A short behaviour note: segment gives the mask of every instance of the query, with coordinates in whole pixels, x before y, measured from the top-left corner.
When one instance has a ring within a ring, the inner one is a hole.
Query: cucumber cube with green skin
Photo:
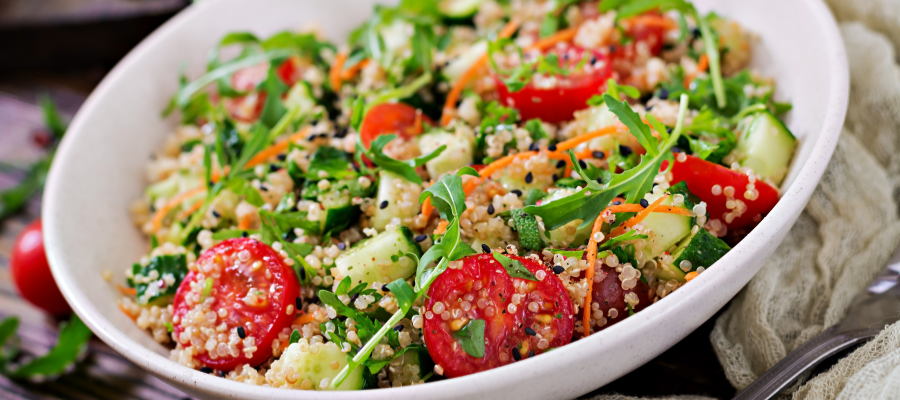
[[[645,254],[651,257],[657,257],[690,234],[694,219],[693,217],[676,214],[653,212],[642,221],[650,231],[644,249]],[[673,199],[674,195],[667,195],[667,199],[663,201],[661,205],[666,206],[672,206],[674,203]],[[651,203],[659,198],[659,195],[648,194],[644,197]],[[685,208],[683,204],[678,207]]]
[[[346,379],[337,389],[330,384],[338,374],[348,364],[348,355],[332,342],[314,344],[302,343],[308,346],[309,350],[303,350],[301,343],[292,343],[277,361],[273,362],[271,370],[287,371],[288,367],[301,376],[293,385],[297,389],[301,388],[302,382],[308,379],[312,384],[312,390],[359,390],[364,389],[363,368],[355,368]],[[326,377],[328,385],[323,387],[321,383]],[[332,366],[336,361],[338,369]],[[306,342],[306,339],[301,339],[301,342]],[[287,382],[277,382],[282,385]],[[312,352],[315,346],[315,353]]]
[[[420,209],[417,200],[422,189],[400,175],[384,170],[379,172],[379,180],[375,206],[375,212],[371,220],[372,227],[377,230],[382,230],[390,223],[393,218],[398,218],[401,220],[414,217],[419,213]],[[410,207],[403,209],[398,200],[403,193],[400,191],[409,191],[414,204]]]
[[[321,228],[321,233],[338,232],[343,230],[359,219],[360,211],[359,206],[352,205],[350,193],[344,190],[334,190],[319,194],[318,199],[323,208],[323,213],[320,220]]]
[[[425,134],[418,137],[418,143],[422,154],[429,154],[444,144],[446,147],[442,153],[435,158],[426,162],[425,167],[432,179],[437,180],[440,176],[444,174],[472,164],[474,157],[474,134],[469,128],[459,127],[453,133],[441,131]]]
[[[674,259],[672,265],[666,265],[660,264],[660,269],[657,277],[669,280],[674,279],[684,282],[685,276],[688,272],[695,271],[700,267],[708,268],[730,250],[730,246],[701,227],[697,232],[693,234],[680,243],[676,249],[670,253]],[[690,268],[681,269],[683,261],[690,261]]]
[[[414,240],[412,232],[406,227],[400,226],[385,231],[369,239],[356,244],[349,250],[337,257],[335,265],[341,279],[349,275],[353,284],[366,283],[370,285],[375,282],[389,283],[399,279],[406,279],[415,274],[417,265],[414,261],[404,255],[411,252],[417,256],[421,256],[421,249]]]
[[[787,172],[796,146],[796,139],[783,122],[767,111],[754,114],[749,123],[740,124],[745,128],[737,143],[734,154],[738,157],[739,164],[752,170],[764,180],[779,186]]]

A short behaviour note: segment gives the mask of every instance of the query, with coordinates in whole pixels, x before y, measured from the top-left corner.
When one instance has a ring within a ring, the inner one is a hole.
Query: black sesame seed
[[[226,376],[227,375],[225,371],[221,370],[219,370],[218,372],[217,370],[217,375],[222,378],[225,378]]]
[[[338,249],[341,250],[345,250],[346,248],[346,244],[343,242],[341,242],[337,244]]]
[[[620,205],[621,203],[621,201],[617,200],[612,203],[615,205]]]
[[[246,332],[244,327],[242,326],[238,326],[237,329],[238,336],[242,339],[246,338]]]
[[[610,52],[615,52],[617,49],[618,48],[614,45],[611,45],[609,49]]]
[[[243,231],[241,234],[241,235],[243,238],[247,238],[249,236],[248,233],[249,232]]]
[[[566,163],[564,160],[559,160],[557,163],[557,168],[561,168],[565,167]]]
[[[299,276],[300,280],[304,280],[306,279],[306,275],[305,268],[299,268]]]
[[[556,182],[559,178],[559,176],[557,174],[553,174],[552,177],[553,182]]]
[[[495,211],[493,204],[489,204],[489,206],[487,208],[487,212],[489,215],[493,215]]]
[[[346,128],[337,129],[334,135],[335,138],[342,138],[346,137],[347,133],[348,133],[348,129],[345,127]]]
[[[484,253],[491,253],[491,251],[490,247],[486,244],[481,244],[481,247]]]
[[[532,151],[538,151],[539,149],[539,147],[537,143],[533,142],[529,147],[529,150]]]
[[[382,284],[381,290],[384,292],[390,292],[390,290],[385,283],[383,286]]]
[[[646,107],[646,111],[651,111],[653,109],[653,105],[649,105]]]
[[[639,203],[640,203],[641,206],[645,208],[649,206],[649,203],[647,199],[641,199]]]
[[[270,164],[269,167],[270,172],[275,172],[279,170],[281,168],[274,164]]]
[[[664,100],[668,99],[669,95],[669,94],[668,90],[663,88],[664,89],[660,89],[657,94],[657,97],[663,100]]]
[[[531,183],[533,182],[533,176],[532,172],[528,172],[525,177],[525,182],[530,184]]]
[[[555,265],[553,268],[553,272],[556,274],[560,274],[566,270],[560,265]]]
[[[264,185],[260,185],[259,189],[265,192],[268,192],[268,188]]]
[[[521,197],[523,193],[522,192],[521,190],[515,189],[510,192],[514,194],[518,197]]]
[[[593,158],[600,159],[606,158],[605,157],[605,153],[602,151],[593,151],[592,154]]]
[[[603,184],[602,178],[600,177],[596,178],[595,181],[599,184]]]
[[[418,235],[413,239],[417,242],[421,242],[427,239],[427,235],[423,234],[419,235]]]
[[[524,330],[527,335],[531,336],[535,336],[536,334],[536,333],[533,329],[529,327],[525,327],[525,329]]]
[[[302,300],[300,297],[296,297],[295,300],[295,307],[297,310],[301,310],[302,308]]]
[[[597,58],[596,56],[592,56],[590,60],[590,61],[591,64],[595,64],[597,62]]]
[[[632,154],[633,152],[631,148],[627,146],[623,145],[620,145],[619,148],[621,155],[626,157]]]
[[[401,324],[399,324],[395,326],[394,325],[393,329],[395,332],[399,332],[403,330],[404,328],[405,327]]]
[[[316,119],[315,119],[310,122],[311,126],[315,126],[320,122]]]
[[[307,141],[311,142],[314,141],[317,137],[317,135],[316,134],[312,134],[307,137]]]
[[[528,358],[534,357],[535,355],[535,353],[532,349],[528,354]]]
[[[587,165],[585,161],[583,160],[578,160],[578,165],[579,163],[580,168],[585,169],[587,168]]]
[[[359,293],[356,293],[350,298],[349,302],[354,302],[358,299],[359,295]]]
[[[653,188],[654,190],[657,185],[658,187],[658,183],[654,182],[653,184],[652,182],[651,191]]]
[[[212,214],[215,218],[219,218],[222,216],[219,213],[214,210],[213,209]]]
[[[384,209],[388,207],[389,204],[387,200],[383,201],[382,201],[379,206],[380,209]]]
[[[281,236],[283,240],[287,240],[290,234],[290,232],[286,232],[281,235]]]
[[[512,354],[512,356],[515,361],[520,361],[521,359],[521,355],[517,349],[515,349],[511,352]]]
[[[287,155],[282,153],[277,155],[277,159],[281,161],[285,161],[287,156]]]
[[[209,367],[203,366],[205,367],[201,367],[200,370],[202,372],[208,374],[213,372],[213,369]]]
[[[679,153],[683,152],[683,150],[676,146],[673,146],[671,149],[672,152],[675,153]]]
[[[557,150],[557,146],[554,144],[550,145],[548,147],[549,152],[550,151],[555,151]]]
[[[327,134],[325,133],[321,133],[317,136],[320,138],[324,138],[323,139],[327,138]]]

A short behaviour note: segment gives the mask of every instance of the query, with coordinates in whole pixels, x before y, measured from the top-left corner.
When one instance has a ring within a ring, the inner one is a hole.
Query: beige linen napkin
[[[738,389],[743,389],[790,352],[843,317],[851,300],[883,267],[900,242],[900,220],[898,216],[900,192],[900,73],[895,50],[900,50],[900,0],[827,0],[840,25],[849,61],[851,89],[847,119],[833,158],[810,202],[785,241],[717,321],[710,338],[728,379]],[[830,369],[794,390],[793,399],[900,399],[900,323],[889,327],[874,340],[840,361]],[[594,399],[623,400],[628,397],[607,394]]]

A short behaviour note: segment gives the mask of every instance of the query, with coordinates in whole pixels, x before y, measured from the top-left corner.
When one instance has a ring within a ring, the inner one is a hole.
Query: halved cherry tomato
[[[234,119],[244,122],[252,122],[259,118],[260,114],[265,103],[265,92],[259,92],[254,89],[267,77],[269,63],[264,63],[254,66],[241,69],[232,74],[231,81],[231,86],[236,90],[240,92],[249,92],[247,95],[230,98],[224,98],[223,103],[226,109]]]
[[[619,274],[615,269],[604,265],[600,271],[596,271],[592,288],[592,304],[588,306],[592,309],[593,316],[602,316],[606,322],[600,322],[600,326],[594,326],[591,330],[596,331],[604,329],[621,321],[629,316],[629,310],[624,298],[627,293],[635,293],[639,301],[633,308],[633,312],[639,312],[651,304],[651,298],[648,285],[639,279],[633,288],[626,290],[622,288],[622,282],[619,278]],[[599,310],[593,310],[593,303],[599,304]],[[611,312],[612,308],[617,311]]]
[[[13,280],[21,296],[34,305],[51,314],[59,316],[68,314],[72,311],[58,288],[50,270],[45,251],[42,233],[42,221],[38,219],[28,225],[22,232],[16,240],[13,247],[10,263]]]
[[[368,148],[372,140],[381,135],[386,134],[397,134],[399,137],[407,140],[421,132],[417,126],[417,117],[422,124],[435,125],[434,121],[429,118],[413,107],[403,103],[383,103],[374,106],[366,113],[361,126],[360,138],[364,146]]]
[[[543,279],[539,281],[512,278],[490,253],[463,258],[461,269],[449,269],[439,276],[430,289],[425,306],[431,314],[425,313],[424,338],[428,350],[435,363],[443,368],[445,377],[458,377],[494,368],[540,354],[546,350],[564,345],[571,341],[574,329],[573,306],[562,283],[548,268],[532,260],[515,256],[509,257],[521,262],[532,273],[543,271]],[[477,358],[465,352],[452,334],[470,321],[477,319],[485,320],[484,343],[484,357]]]
[[[235,334],[244,338],[237,345],[237,356],[228,350],[228,340],[217,342],[211,351],[206,350],[207,341],[194,346],[194,358],[205,366],[220,370],[229,371],[241,364],[259,365],[272,355],[272,341],[290,325],[296,313],[297,299],[299,295],[299,283],[295,272],[283,262],[281,256],[271,248],[263,243],[251,238],[238,238],[224,241],[203,253],[196,263],[197,270],[189,272],[179,287],[174,299],[174,314],[178,322],[173,324],[175,336],[184,347],[191,346],[191,340],[181,340],[180,334],[189,329],[195,333],[202,327],[215,329],[223,323],[225,338]],[[245,344],[251,337],[257,349],[248,357]],[[211,289],[204,293],[208,281]],[[212,304],[205,305],[210,298]]]
[[[778,201],[778,190],[763,181],[756,180],[751,187],[748,175],[690,155],[684,154],[684,161],[677,161],[682,155],[677,155],[672,169],[673,179],[670,183],[674,185],[682,181],[686,182],[689,190],[707,204],[707,210],[710,219],[718,219],[731,230],[744,227],[770,211]],[[756,196],[746,196],[750,189],[756,190]],[[719,188],[714,195],[713,188],[717,184]],[[734,215],[729,223],[728,214]],[[732,189],[733,196],[726,196]],[[737,213],[735,209],[743,209]]]
[[[292,86],[301,79],[304,72],[304,68],[302,68],[302,60],[297,56],[292,56],[284,61],[277,69],[276,72],[278,76],[283,82],[289,86]]]
[[[592,52],[573,46],[561,50],[555,49],[560,60],[560,64],[569,68],[577,66],[587,54],[589,61],[583,70],[575,70],[568,76],[555,76],[556,84],[551,88],[537,87],[533,81],[517,92],[511,92],[498,75],[494,77],[501,102],[506,106],[516,108],[520,113],[523,120],[538,118],[546,122],[555,123],[571,120],[575,111],[587,108],[587,101],[593,96],[602,92],[607,80],[611,76],[612,67],[607,57],[600,53]]]

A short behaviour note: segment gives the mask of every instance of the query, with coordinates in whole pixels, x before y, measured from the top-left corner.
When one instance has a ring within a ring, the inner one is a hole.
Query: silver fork
[[[870,284],[867,289],[854,298],[848,310],[847,316],[833,326],[823,331],[789,354],[736,396],[733,400],[759,400],[772,398],[794,381],[803,373],[827,358],[841,351],[874,338],[884,327],[900,320],[900,254],[900,248],[893,256],[884,270]]]

